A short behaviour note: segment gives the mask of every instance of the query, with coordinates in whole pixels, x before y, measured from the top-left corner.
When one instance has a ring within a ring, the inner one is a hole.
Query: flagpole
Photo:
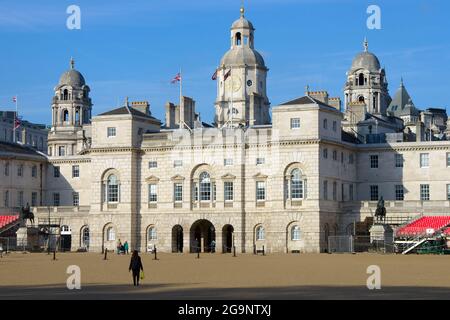
[[[15,115],[13,123],[13,142],[15,143],[17,142],[16,135],[16,119],[18,119],[18,95],[16,95],[15,98]]]
[[[231,85],[231,128],[233,128],[233,111],[234,113],[233,102],[234,91],[233,78],[232,69],[230,69]]]
[[[182,72],[182,68],[180,68],[180,82],[179,80],[180,87],[179,85],[180,93],[179,102],[180,118],[181,120],[182,116],[181,114],[182,110],[184,112],[181,107],[182,103],[182,83],[183,79]],[[182,125],[184,129],[184,121],[182,124],[180,120],[180,130]],[[184,119],[184,116],[183,118]]]

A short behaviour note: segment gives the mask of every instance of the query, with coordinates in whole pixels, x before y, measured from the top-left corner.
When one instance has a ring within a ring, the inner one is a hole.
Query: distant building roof
[[[329,105],[328,105],[321,101],[316,99],[309,96],[304,96],[287,102],[282,104],[281,105],[281,106],[296,105],[297,105],[317,104],[324,107],[334,109],[332,110],[338,111],[337,109]]]
[[[135,116],[146,117],[154,120],[160,122],[160,120],[150,115],[146,114],[131,107],[125,106],[123,106],[100,114],[97,116],[101,116],[120,115],[125,115],[130,114]]]
[[[0,157],[3,156],[31,156],[39,158],[41,160],[46,160],[46,156],[32,147],[27,146],[16,143],[7,142],[3,141],[0,141]]]

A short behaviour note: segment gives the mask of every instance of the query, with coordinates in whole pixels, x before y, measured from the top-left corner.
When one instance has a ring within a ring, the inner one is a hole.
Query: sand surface
[[[0,298],[89,298],[100,299],[104,298],[211,299],[219,298],[252,299],[355,298],[435,298],[450,299],[450,256],[352,254],[306,254],[296,255],[276,254],[261,256],[243,254],[233,257],[229,254],[202,254],[199,260],[195,254],[158,254],[159,260],[155,261],[152,255],[143,254],[142,259],[146,276],[140,288],[130,287],[131,277],[128,271],[129,256],[110,254],[106,262],[100,253],[57,253],[57,261],[52,261],[53,256],[42,253],[13,253],[0,259]],[[366,283],[368,277],[367,270],[369,265],[378,265],[381,270],[382,290],[367,290]],[[69,265],[80,266],[82,290],[67,290],[66,281],[69,276],[66,272]]]

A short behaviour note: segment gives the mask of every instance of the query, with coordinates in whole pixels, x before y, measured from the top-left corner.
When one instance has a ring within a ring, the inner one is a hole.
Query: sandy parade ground
[[[57,253],[55,262],[52,254],[40,253],[11,253],[0,259],[0,299],[404,299],[450,299],[450,256],[438,255],[329,254],[272,254],[264,256],[259,255],[241,254],[234,258],[231,254],[201,254],[200,259],[194,254],[158,254],[158,261],[153,260],[153,255],[143,254],[142,259],[145,271],[145,278],[139,288],[133,287],[128,268],[130,256],[110,254],[105,262],[101,253]],[[81,271],[81,290],[67,290],[66,281],[70,275],[65,272],[70,265],[79,266]],[[381,271],[381,290],[369,290],[366,285],[368,277],[367,268],[372,265],[379,266]]]

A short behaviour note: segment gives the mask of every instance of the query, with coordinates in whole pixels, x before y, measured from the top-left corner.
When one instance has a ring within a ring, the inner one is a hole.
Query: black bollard
[[[53,252],[53,260],[56,260],[56,248]]]
[[[262,251],[263,257],[265,254],[265,247],[263,244]]]
[[[254,249],[253,252],[255,254],[257,254],[256,248],[256,244],[254,244],[253,249]]]
[[[158,260],[157,255],[157,249],[155,244],[154,246],[154,260]]]
[[[198,248],[197,251],[197,259],[201,258],[200,257],[200,248]]]
[[[233,246],[233,257],[236,257],[236,248],[237,247]]]
[[[105,249],[104,252],[104,260],[107,260],[107,255],[108,249]]]

